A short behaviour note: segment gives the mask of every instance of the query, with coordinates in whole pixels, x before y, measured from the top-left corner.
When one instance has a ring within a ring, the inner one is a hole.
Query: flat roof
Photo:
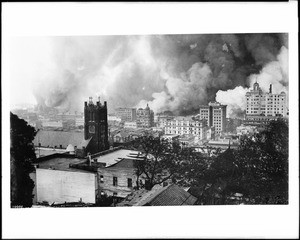
[[[38,163],[39,167],[37,168],[45,169],[49,169],[65,171],[80,172],[90,173],[91,172],[75,168],[71,168],[70,169],[69,164],[75,164],[86,161],[86,159],[74,158],[65,157],[61,156],[62,157],[54,157],[50,159],[39,162]]]
[[[137,155],[140,153],[137,151],[124,149],[120,149],[115,151],[93,158],[93,159],[97,159],[97,162],[106,163],[106,167],[107,167],[116,163],[122,160],[123,159],[142,160],[143,159],[137,158]]]

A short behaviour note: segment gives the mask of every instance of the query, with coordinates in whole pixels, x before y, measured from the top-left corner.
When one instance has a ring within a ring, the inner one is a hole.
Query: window
[[[113,186],[117,186],[118,185],[117,181],[117,177],[113,177]]]
[[[132,180],[133,179],[129,178],[127,180],[127,185],[130,189],[132,186]]]
[[[100,183],[103,183],[104,182],[104,178],[103,175],[100,175]]]

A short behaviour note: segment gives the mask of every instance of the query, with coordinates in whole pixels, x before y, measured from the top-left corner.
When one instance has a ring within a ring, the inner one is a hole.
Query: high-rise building
[[[84,107],[84,139],[89,141],[88,146],[87,152],[90,152],[91,154],[103,151],[109,149],[108,138],[108,133],[107,110],[107,104],[105,100],[103,105],[100,103],[100,99],[94,104],[90,96],[89,102],[85,102]]]
[[[152,127],[154,122],[154,112],[149,108],[148,103],[145,109],[141,108],[137,109],[136,115],[137,119],[136,119],[138,127],[146,127],[144,128]]]
[[[132,121],[136,121],[136,108],[117,108],[116,111],[116,116],[120,117],[122,121],[127,121],[131,122]]]
[[[253,85],[253,89],[246,93],[246,103],[247,101],[246,114],[248,116],[258,115],[265,116],[279,116],[286,117],[287,115],[287,104],[286,93],[284,92],[279,93],[281,94],[273,94],[272,91],[272,85],[271,83],[269,91],[268,93],[264,93],[259,86],[259,85],[256,81]]]
[[[226,111],[227,105],[223,105],[217,102],[209,102],[209,104],[207,105],[201,105],[200,108],[200,119],[206,119],[209,127],[215,126],[215,133],[218,134],[224,131],[225,131],[226,125]]]

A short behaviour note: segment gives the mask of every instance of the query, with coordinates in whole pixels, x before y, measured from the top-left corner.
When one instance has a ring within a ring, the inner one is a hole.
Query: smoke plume
[[[242,117],[243,114],[246,108],[245,94],[250,90],[255,82],[258,82],[261,89],[265,92],[269,92],[270,83],[272,86],[272,93],[281,93],[282,91],[287,93],[287,100],[288,98],[288,52],[287,48],[283,46],[280,51],[276,58],[272,61],[268,63],[261,69],[259,73],[255,74],[251,74],[247,80],[249,82],[250,88],[244,88],[239,86],[231,90],[223,91],[218,91],[216,95],[216,100],[223,104],[229,105],[227,107],[229,116],[234,117]]]
[[[35,98],[40,105],[70,110],[83,111],[83,103],[90,96],[96,97],[100,95],[101,101],[108,101],[109,112],[113,112],[116,107],[145,107],[147,103],[156,113],[164,111],[172,111],[175,115],[197,113],[200,105],[216,100],[229,105],[230,114],[234,114],[244,109],[242,96],[256,78],[263,89],[268,88],[271,82],[275,91],[288,90],[287,34],[195,34],[193,35],[157,35],[135,36],[91,36],[32,38],[26,42],[22,37],[16,42],[26,50],[22,51],[15,51],[14,59],[24,59],[23,64],[27,74],[13,78],[22,77],[26,81],[31,81]],[[21,75],[19,69],[12,68],[12,72],[17,72]]]

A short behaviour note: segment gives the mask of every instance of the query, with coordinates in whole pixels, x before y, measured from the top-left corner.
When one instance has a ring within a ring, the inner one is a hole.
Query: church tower
[[[92,97],[90,97],[88,102],[84,103],[84,140],[90,140],[86,150],[92,154],[103,151],[109,149],[108,138],[108,132],[107,109],[107,104],[106,100],[102,105],[99,98],[95,105],[92,100]]]

